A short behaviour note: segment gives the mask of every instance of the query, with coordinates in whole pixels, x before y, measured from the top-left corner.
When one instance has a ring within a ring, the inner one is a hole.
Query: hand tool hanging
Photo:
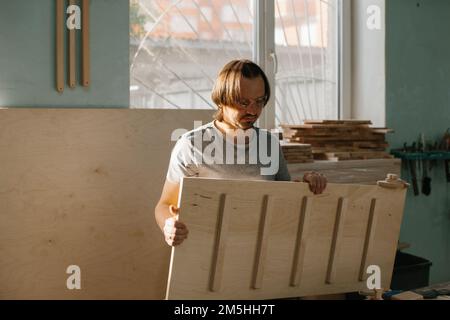
[[[450,182],[450,160],[445,160],[444,163],[445,169],[446,179],[449,184]]]
[[[448,129],[444,135],[443,139],[442,140],[442,149],[446,151],[450,151],[450,129]],[[446,159],[444,162],[446,178],[447,182],[450,183],[450,160]]]
[[[421,162],[422,162],[422,175],[423,173],[422,180],[422,193],[428,197],[431,193],[431,179],[428,175],[428,161],[426,158],[426,151],[427,151],[425,138],[424,134],[421,134],[421,137],[420,152],[422,152],[424,157]]]
[[[410,161],[406,159],[403,159],[402,161],[402,165],[403,165],[405,169],[406,175],[411,176],[410,171]],[[403,150],[402,150],[405,154],[409,152],[409,146],[408,148],[407,143],[404,143],[403,148]],[[410,180],[412,181],[412,177],[409,178],[411,178]]]
[[[411,172],[411,176],[413,187],[414,195],[417,196],[420,194],[419,191],[417,180],[416,165],[416,160],[409,160],[409,163]],[[416,143],[413,143],[412,150],[413,153],[417,152]]]

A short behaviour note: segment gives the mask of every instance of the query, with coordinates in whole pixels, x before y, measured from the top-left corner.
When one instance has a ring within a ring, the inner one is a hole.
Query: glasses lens
[[[241,108],[246,109],[254,102],[255,103],[257,107],[261,108],[264,107],[267,101],[267,99],[266,97],[251,101],[247,100],[242,100],[238,103]]]

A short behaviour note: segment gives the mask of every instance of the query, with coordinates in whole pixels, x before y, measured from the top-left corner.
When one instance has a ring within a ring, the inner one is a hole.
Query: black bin
[[[429,280],[430,268],[432,264],[431,262],[423,258],[419,257],[403,252],[397,251],[391,284],[391,290],[411,290],[429,286]]]

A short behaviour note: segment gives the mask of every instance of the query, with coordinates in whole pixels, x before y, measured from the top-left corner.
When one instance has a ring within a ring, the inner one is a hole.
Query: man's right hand
[[[164,231],[165,240],[169,246],[178,246],[187,238],[188,234],[188,230],[185,224],[179,221],[178,220],[178,215],[179,209],[171,205],[169,209],[173,217],[166,219],[163,231]]]

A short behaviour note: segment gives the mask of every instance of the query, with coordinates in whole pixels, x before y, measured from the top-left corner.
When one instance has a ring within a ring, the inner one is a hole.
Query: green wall
[[[450,0],[426,0],[422,1],[400,0],[387,0],[387,94],[387,126],[397,131],[390,138],[391,147],[398,148],[405,142],[410,143],[418,138],[420,133],[424,133],[427,139],[438,139],[450,125],[450,42],[447,35],[450,30]],[[410,253],[432,260],[431,283],[450,281],[450,185],[445,181],[443,164],[441,163],[432,173],[432,193],[430,197],[422,196],[414,197],[411,189],[408,194],[404,219],[400,240],[411,243]]]
[[[7,107],[129,107],[129,0],[91,0],[91,87],[87,89],[80,87],[72,90],[67,87],[62,95],[55,91],[55,70],[54,66],[55,54],[55,0],[32,1],[28,0],[0,0],[0,106]]]

